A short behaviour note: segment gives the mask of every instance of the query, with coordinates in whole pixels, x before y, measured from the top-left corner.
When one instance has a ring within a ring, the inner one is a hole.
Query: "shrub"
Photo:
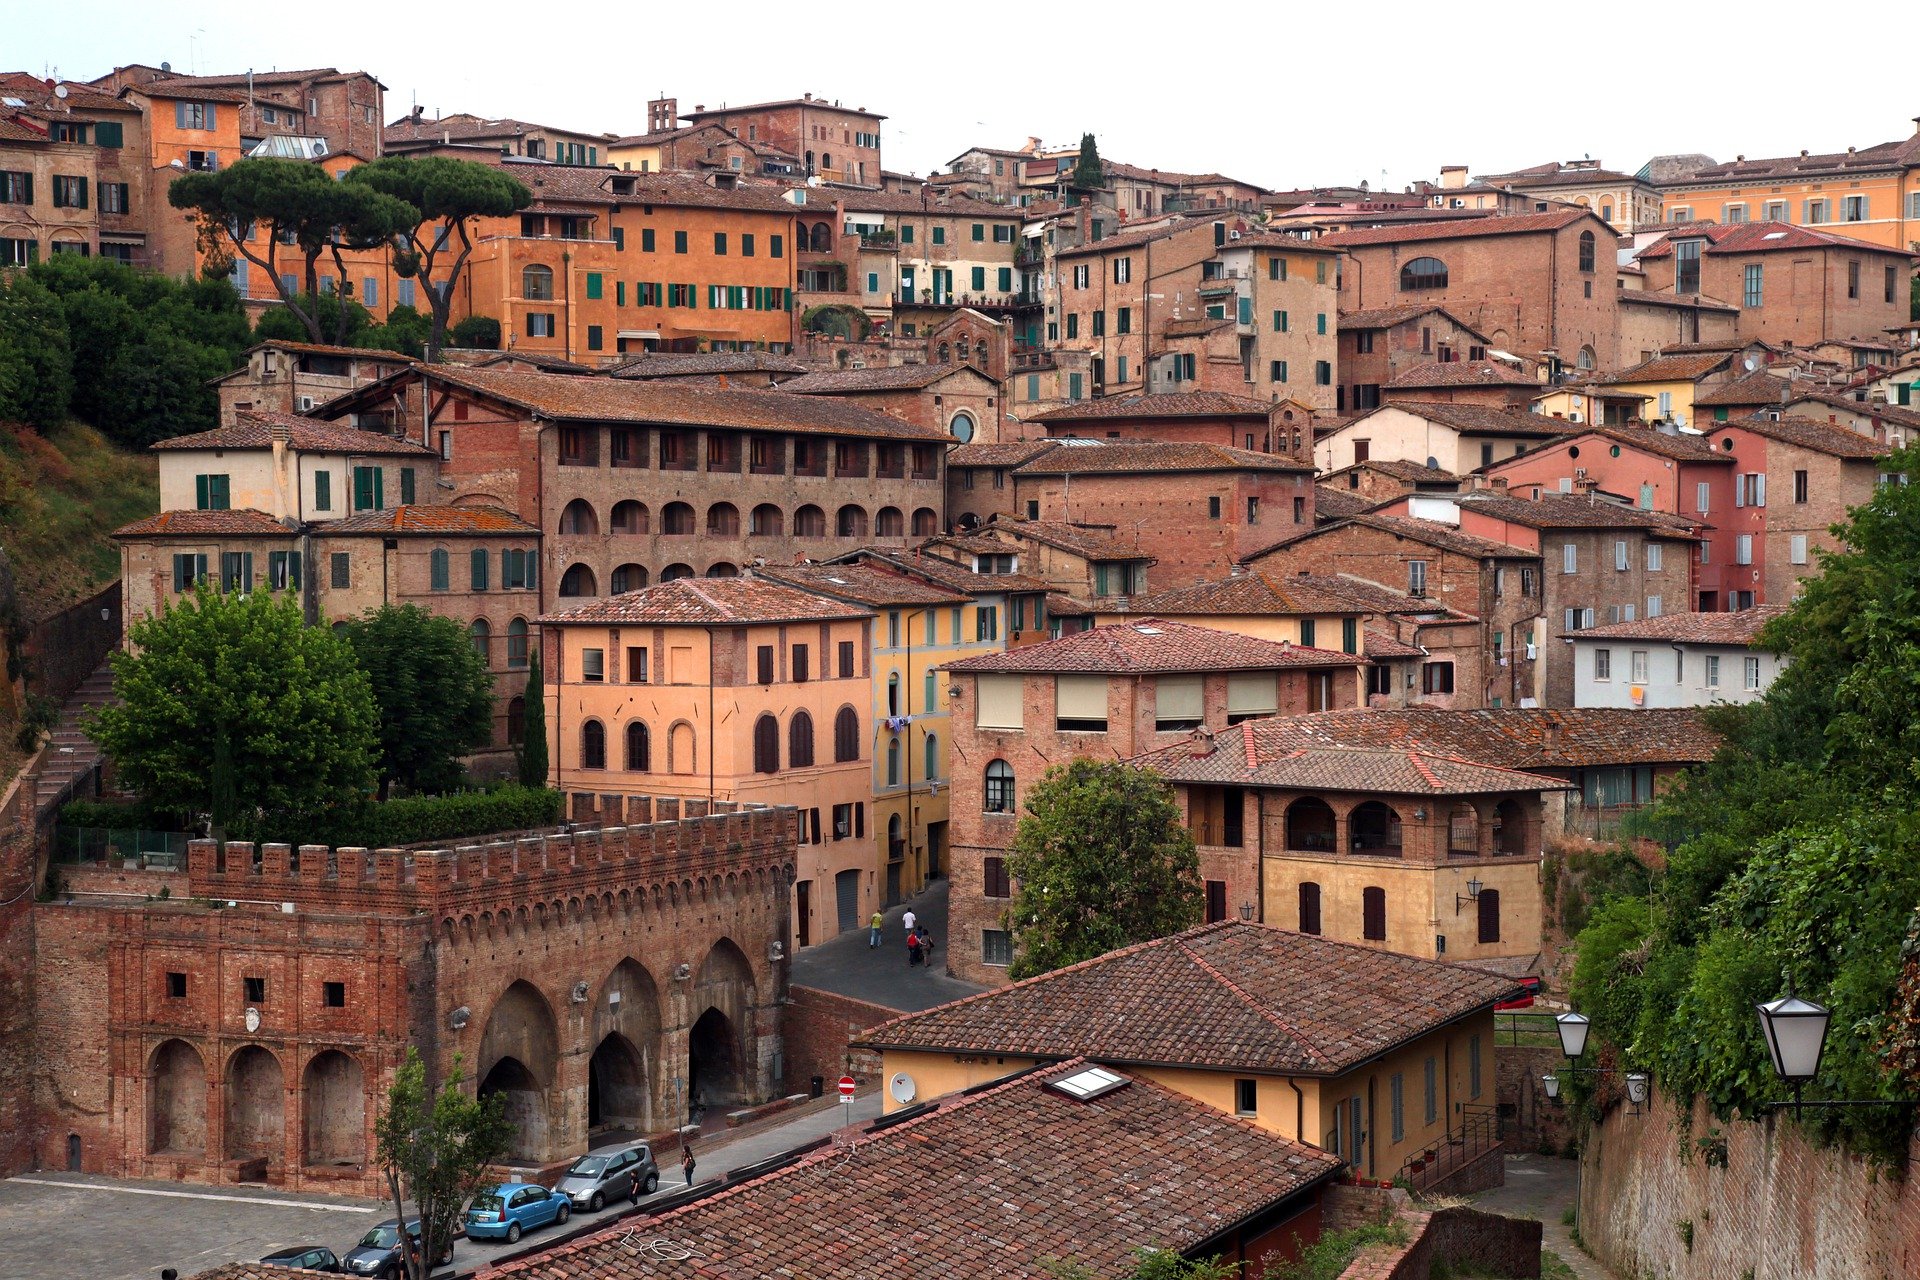
[[[492,790],[404,798],[366,805],[322,830],[279,830],[264,838],[292,843],[325,843],[333,845],[383,848],[469,838],[555,825],[563,815],[563,794],[550,789],[505,785]]]

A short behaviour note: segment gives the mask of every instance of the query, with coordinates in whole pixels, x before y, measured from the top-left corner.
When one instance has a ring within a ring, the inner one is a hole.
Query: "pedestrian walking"
[[[692,1186],[696,1164],[695,1156],[690,1146],[683,1146],[683,1158],[682,1163],[687,1186]]]
[[[870,948],[878,948],[881,944],[881,938],[884,921],[884,917],[882,911],[876,910],[870,920]]]
[[[908,958],[909,967],[918,966],[922,960],[922,948],[920,936],[916,933],[909,933],[907,938]]]
[[[630,1202],[633,1207],[638,1208],[641,1196],[641,1183],[637,1168],[629,1172],[628,1181],[628,1190]]]
[[[903,915],[902,923],[904,928],[910,933],[916,932],[917,917],[914,911],[910,907]]]
[[[921,936],[921,942],[924,955],[924,962],[930,973],[933,966],[933,959],[934,941],[930,932],[923,932]]]

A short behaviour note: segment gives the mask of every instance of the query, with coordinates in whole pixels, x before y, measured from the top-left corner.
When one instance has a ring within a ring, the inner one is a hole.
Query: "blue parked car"
[[[568,1198],[537,1184],[507,1182],[476,1195],[469,1208],[465,1222],[465,1233],[472,1238],[504,1238],[510,1242],[517,1242],[524,1231],[554,1223],[563,1224],[570,1218],[571,1206]]]

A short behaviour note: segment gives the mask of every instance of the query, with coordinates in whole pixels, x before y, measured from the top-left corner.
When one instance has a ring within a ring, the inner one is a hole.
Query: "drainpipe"
[[[1308,1138],[1304,1132],[1304,1094],[1294,1078],[1289,1077],[1287,1083],[1296,1095],[1296,1126],[1295,1139],[1303,1143],[1313,1142],[1314,1146],[1319,1144],[1313,1140]]]
[[[715,796],[715,758],[717,727],[714,722],[715,712],[715,699],[714,688],[715,680],[713,631],[711,627],[704,627],[708,640],[709,658],[708,686],[709,690],[709,723],[708,727],[709,745],[709,813]]]
[[[1256,850],[1256,883],[1257,919],[1260,923],[1265,924],[1264,859],[1264,790],[1256,789],[1257,825]]]

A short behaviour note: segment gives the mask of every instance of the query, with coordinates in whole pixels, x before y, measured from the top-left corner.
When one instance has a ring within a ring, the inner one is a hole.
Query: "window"
[[[448,551],[444,548],[433,548],[430,553],[430,589],[434,591],[446,591],[450,589],[450,559]]]
[[[1894,303],[1897,297],[1899,273],[1897,268],[1890,266],[1885,268],[1884,301],[1888,303]]]
[[[1614,545],[1614,558],[1616,571],[1624,571],[1628,569],[1629,555],[1629,549],[1626,541],[1616,541]]]
[[[1764,289],[1764,273],[1762,264],[1749,264],[1744,267],[1743,305],[1748,308],[1757,308],[1763,305]]]
[[[1422,667],[1422,693],[1428,695],[1454,693],[1454,664],[1450,661],[1445,662],[1425,662]]]
[[[1126,334],[1131,332],[1131,309],[1127,307],[1119,307],[1116,313],[1116,334]],[[1124,372],[1121,374],[1120,381],[1125,382]]]
[[[88,205],[87,197],[88,183],[85,177],[54,175],[52,183],[53,207],[58,208],[86,209]]]
[[[1315,385],[1326,386],[1332,385],[1332,365],[1330,361],[1321,360],[1315,362]]]
[[[1763,204],[1763,221],[1788,221],[1788,202],[1781,200],[1769,200]]]
[[[1694,294],[1700,292],[1701,252],[1703,241],[1696,239],[1674,241],[1675,279],[1675,292],[1682,294]]]
[[[184,999],[187,995],[187,975],[183,972],[167,972],[166,977],[166,989],[168,998],[175,999]]]
[[[192,589],[195,584],[208,577],[208,556],[204,554],[173,554],[173,589],[175,593],[183,593]]]
[[[354,511],[380,510],[384,508],[383,470],[376,466],[357,466],[352,469]]]
[[[336,981],[327,981],[322,983],[323,989],[323,1005],[328,1008],[344,1008],[346,1004],[346,991],[344,982]]]
[[[1424,1063],[1424,1123],[1430,1125],[1437,1123],[1438,1115],[1437,1062],[1436,1057],[1428,1056]]]
[[[1284,383],[1288,381],[1288,362],[1284,360],[1271,360],[1270,365],[1270,379],[1277,383]]]
[[[230,510],[230,477],[226,474],[208,474],[196,476],[196,508],[203,510]]]
[[[1405,1139],[1404,1087],[1403,1074],[1396,1073],[1389,1078],[1390,1104],[1391,1142],[1400,1143]]]
[[[774,680],[774,648],[770,645],[757,646],[756,655],[757,683],[763,686],[772,684]]]
[[[604,769],[606,765],[606,746],[604,726],[597,720],[589,719],[583,723],[581,731],[581,767],[588,769]]]
[[[685,255],[688,251],[688,233],[682,229],[674,231],[674,254]]]
[[[1797,565],[1804,565],[1808,563],[1808,539],[1806,535],[1793,535],[1790,540],[1790,563]]]
[[[1706,685],[1711,688],[1717,688],[1720,684],[1720,657],[1716,655],[1708,655],[1705,660],[1706,676]]]
[[[1448,284],[1448,270],[1443,261],[1432,257],[1420,257],[1410,261],[1401,268],[1399,288],[1403,291],[1434,289],[1445,289]]]
[[[999,636],[998,619],[998,606],[988,606],[982,605],[975,608],[976,632],[976,642],[983,642],[997,640]]]
[[[1408,562],[1408,594],[1414,596],[1424,596],[1427,590],[1428,574],[1428,562],[1416,559]]]
[[[1756,656],[1743,657],[1743,687],[1749,691],[1758,691],[1761,686],[1761,670],[1760,659]]]
[[[0,203],[33,204],[33,176],[31,172],[23,171],[0,170]]]
[[[524,669],[528,666],[529,660],[528,625],[524,619],[516,618],[509,623],[507,651],[509,668]]]
[[[1563,575],[1572,575],[1578,573],[1578,548],[1576,543],[1564,543],[1562,547]]]
[[[1696,509],[1699,514],[1708,514],[1710,505],[1710,483],[1702,481],[1696,484]]]
[[[1611,681],[1611,651],[1607,648],[1599,648],[1594,651],[1594,673],[1593,678],[1597,681]]]
[[[1753,538],[1751,534],[1739,534],[1736,540],[1736,549],[1735,564],[1750,565],[1752,561]]]
[[[860,758],[860,742],[861,732],[857,713],[850,707],[842,707],[836,715],[834,735],[835,762],[840,763],[856,761]]]
[[[125,183],[115,183],[102,181],[98,183],[99,196],[98,203],[100,212],[105,213],[123,214],[129,211],[129,185]]]
[[[1198,727],[1204,720],[1203,697],[1203,681],[1201,676],[1168,676],[1160,676],[1156,683],[1155,729],[1159,732],[1182,731]]]
[[[844,679],[853,678],[855,674],[855,650],[854,643],[850,641],[840,641],[837,648],[838,670],[838,677]]]
[[[1063,732],[1105,732],[1108,726],[1108,699],[1107,678],[1103,675],[1061,675],[1056,677],[1056,730]]]
[[[222,568],[222,589],[226,591],[248,592],[253,588],[253,552],[225,552],[221,554]]]
[[[1477,1033],[1469,1038],[1469,1093],[1471,1098],[1478,1098],[1482,1092],[1482,1058],[1480,1037]]]
[[[1121,257],[1115,259],[1113,263],[1113,279],[1115,283],[1129,283],[1131,278],[1131,257]]]
[[[1651,595],[1646,598],[1646,617],[1653,618],[1661,616],[1663,612],[1663,598],[1659,595]],[[1632,621],[1632,606],[1628,604],[1626,620]]]
[[[247,1004],[254,1005],[264,1003],[266,999],[266,979],[262,977],[250,977],[243,977],[243,996]]]
[[[1841,207],[1841,222],[1859,222],[1868,220],[1868,197],[1864,195],[1849,195],[1842,198]]]
[[[1803,202],[1803,222],[1812,225],[1827,223],[1830,219],[1829,213],[1830,205],[1826,199],[1810,199]]]
[[[539,264],[530,264],[522,270],[522,294],[527,300],[542,301],[552,300],[554,296],[554,278],[552,268]]]
[[[1321,886],[1314,882],[1302,882],[1298,887],[1298,930],[1302,933],[1316,935],[1321,934]]]
[[[1010,965],[1012,950],[1010,933],[1006,930],[990,929],[982,929],[982,963],[989,966],[1002,967]]]
[[[1235,1079],[1235,1114],[1246,1117],[1254,1116],[1258,1113],[1257,1096],[1257,1082],[1252,1079]]]
[[[1846,283],[1846,296],[1850,299],[1856,299],[1860,297],[1860,286],[1861,266],[1859,260],[1851,260],[1847,262]]]
[[[997,856],[989,856],[984,859],[983,872],[983,896],[987,898],[998,898],[1003,899],[1012,897],[1010,879],[1006,869],[1005,859]]]
[[[1383,888],[1370,886],[1364,888],[1362,895],[1363,919],[1363,940],[1385,941],[1387,937],[1386,910],[1386,894]]]
[[[779,727],[776,719],[770,714],[763,714],[756,720],[753,732],[753,756],[755,773],[772,774],[779,772]]]
[[[1092,337],[1105,337],[1106,327],[1106,312],[1102,310],[1097,310],[1092,313]]]
[[[1015,804],[1015,781],[1013,769],[1004,759],[996,759],[989,762],[985,769],[984,810],[989,813],[1013,813]]]
[[[1630,652],[1630,679],[1632,683],[1643,684],[1647,682],[1649,666],[1649,651],[1636,650]]]

